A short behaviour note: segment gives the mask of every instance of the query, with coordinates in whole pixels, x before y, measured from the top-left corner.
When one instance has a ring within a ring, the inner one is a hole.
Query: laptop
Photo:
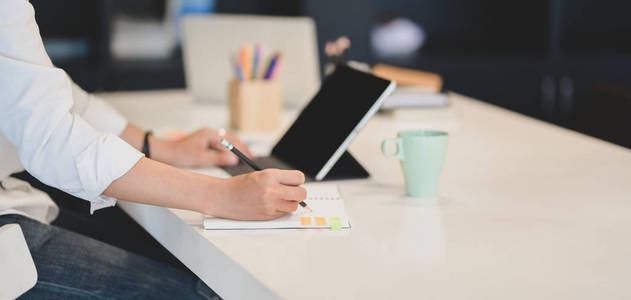
[[[207,103],[226,103],[228,99],[228,83],[234,76],[234,66],[229,62],[241,46],[248,44],[262,43],[266,60],[277,51],[282,51],[282,72],[278,72],[278,79],[284,88],[284,103],[289,106],[301,107],[315,94],[320,85],[320,77],[318,53],[315,25],[312,19],[307,17],[284,17],[214,14],[212,15],[192,15],[184,17],[182,22],[183,42],[183,56],[187,88],[196,102]]]
[[[344,65],[338,65],[335,71],[325,79],[317,93],[301,112],[298,117],[274,147],[270,156],[258,158],[254,161],[262,168],[296,169],[302,171],[310,181],[314,180],[356,178],[362,178],[370,176],[367,172],[346,150],[359,131],[381,106],[387,97],[395,88],[395,82],[380,78],[368,73],[354,69]],[[233,167],[224,168],[230,175],[237,175],[253,171],[250,167],[244,164]]]

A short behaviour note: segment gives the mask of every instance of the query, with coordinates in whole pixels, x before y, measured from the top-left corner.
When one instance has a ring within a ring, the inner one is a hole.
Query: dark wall
[[[348,58],[369,63],[381,62],[436,72],[444,76],[446,88],[556,124],[581,131],[631,148],[631,135],[623,129],[631,127],[631,108],[629,95],[631,90],[631,19],[627,16],[631,9],[631,2],[607,0],[534,0],[530,1],[470,0],[278,0],[216,0],[216,11],[222,13],[304,16],[311,16],[316,22],[320,55],[324,65],[323,47],[325,42],[346,34],[353,41]],[[122,13],[142,18],[158,18],[165,14],[165,0],[140,0],[134,1],[112,0],[32,0],[44,38],[82,38],[90,42],[89,56],[72,61],[55,62],[72,76],[74,80],[90,91],[104,90],[174,88],[184,87],[183,69],[180,51],[175,51],[168,60],[116,61],[109,56],[110,20],[117,14]],[[403,59],[376,58],[370,43],[370,33],[374,25],[394,16],[404,16],[420,24],[427,33],[426,43],[419,52]]]

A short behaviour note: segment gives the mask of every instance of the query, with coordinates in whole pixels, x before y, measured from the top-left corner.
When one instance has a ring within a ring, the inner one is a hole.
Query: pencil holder
[[[275,80],[264,80],[240,81],[236,79],[230,82],[229,95],[230,117],[230,124],[232,128],[243,131],[272,131],[278,129],[281,121],[282,103],[282,89],[280,83]]]

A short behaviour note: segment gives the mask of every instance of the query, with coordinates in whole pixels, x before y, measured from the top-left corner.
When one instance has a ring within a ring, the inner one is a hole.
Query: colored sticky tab
[[[301,217],[301,225],[311,225],[312,223],[312,218],[310,217]]]
[[[316,225],[321,226],[326,226],[327,224],[326,219],[323,217],[314,217]]]
[[[341,228],[341,219],[338,217],[330,217],[330,220],[331,230],[340,230]]]

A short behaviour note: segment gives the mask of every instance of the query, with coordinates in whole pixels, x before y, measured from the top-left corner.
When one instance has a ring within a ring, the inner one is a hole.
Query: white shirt
[[[90,202],[92,211],[114,205],[116,200],[101,194],[115,180],[131,169],[143,155],[118,137],[126,125],[126,121],[119,113],[102,101],[86,93],[74,84],[63,70],[54,67],[45,51],[34,17],[33,8],[27,0],[0,0],[0,180],[6,188],[0,188],[0,215],[17,211],[41,221],[48,222],[55,218],[57,209],[52,201],[42,193],[15,179],[7,179],[8,175],[25,169],[42,182]]]

